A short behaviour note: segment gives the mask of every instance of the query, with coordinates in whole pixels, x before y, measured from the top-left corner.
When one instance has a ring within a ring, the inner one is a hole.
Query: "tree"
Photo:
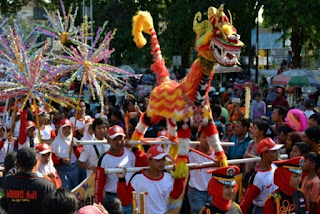
[[[303,45],[308,45],[312,49],[318,46],[320,42],[319,36],[320,28],[319,23],[320,19],[318,14],[320,10],[320,2],[317,0],[310,0],[306,1],[296,0],[264,0],[264,11],[263,16],[265,24],[270,27],[275,31],[284,30],[284,38],[290,38],[293,55],[293,68],[301,68],[301,52]]]
[[[32,0],[0,0],[0,10],[2,15],[7,16],[8,14],[12,14],[16,13],[21,10],[22,7],[28,4]]]
[[[125,64],[134,65],[141,67],[149,67],[152,62],[152,57],[150,53],[150,42],[140,50],[135,45],[131,34],[132,28],[132,18],[138,10],[146,10],[150,12],[154,20],[155,29],[158,35],[159,43],[168,66],[172,65],[171,64],[172,55],[181,55],[182,59],[183,67],[189,67],[193,61],[191,56],[194,52],[193,49],[196,35],[192,28],[194,15],[200,10],[203,15],[203,19],[207,19],[206,15],[207,11],[210,6],[218,7],[226,1],[218,0],[205,0],[201,1],[191,0],[148,0],[130,1],[108,0],[101,0],[93,2],[94,33],[107,19],[108,22],[107,31],[117,29],[116,34],[110,45],[115,48],[115,52],[111,56],[112,64],[115,65]],[[256,0],[247,0],[245,1],[231,0],[225,4],[225,12],[228,16],[227,8],[232,12],[233,23],[241,37],[242,41],[247,44],[243,49],[243,55],[249,53],[251,29],[253,28],[256,15],[261,3],[256,6]],[[64,0],[66,11],[71,3],[77,4],[79,8],[76,24],[80,25],[82,21],[82,0]],[[61,9],[58,0],[53,0],[48,7]],[[86,6],[89,6],[90,0],[85,0]],[[146,36],[149,42],[150,37]]]

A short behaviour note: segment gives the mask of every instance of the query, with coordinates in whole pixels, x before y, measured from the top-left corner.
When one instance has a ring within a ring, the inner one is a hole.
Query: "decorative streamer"
[[[251,91],[249,86],[245,86],[245,118],[249,118],[250,116],[250,107],[251,95]]]
[[[46,55],[47,53],[47,44],[45,44],[35,52],[31,52],[26,46],[19,29],[19,27],[16,23],[13,28],[7,25],[4,31],[8,33],[5,37],[0,37],[0,46],[5,47],[0,50],[0,72],[4,74],[8,78],[0,79],[0,85],[1,89],[0,94],[0,100],[15,98],[24,98],[21,108],[21,110],[25,107],[26,101],[30,98],[36,98],[41,103],[42,103],[47,110],[53,107],[46,101],[52,100],[65,106],[68,105],[75,108],[77,106],[76,100],[62,93],[61,92],[60,84],[56,83],[59,78],[59,68],[49,65],[49,60]]]

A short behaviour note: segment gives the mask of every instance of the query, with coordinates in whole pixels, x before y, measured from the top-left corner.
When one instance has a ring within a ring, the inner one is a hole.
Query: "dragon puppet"
[[[146,11],[139,11],[133,18],[133,34],[136,45],[140,48],[146,44],[146,39],[143,35],[143,32],[151,36],[151,46],[154,62],[151,66],[151,70],[157,75],[157,84],[159,85],[152,90],[146,112],[142,114],[138,123],[132,136],[132,140],[141,140],[146,132],[147,128],[163,119],[167,119],[168,132],[172,141],[177,142],[177,146],[171,146],[169,153],[176,158],[176,164],[175,177],[177,178],[186,176],[187,171],[186,164],[188,160],[189,145],[192,127],[201,128],[205,133],[208,143],[215,150],[215,155],[222,166],[227,166],[226,156],[221,146],[217,130],[212,117],[208,95],[211,80],[214,74],[213,67],[215,63],[219,63],[225,66],[233,66],[238,63],[241,48],[243,45],[236,30],[223,11],[223,4],[218,9],[214,7],[208,8],[208,20],[201,21],[202,17],[200,11],[195,15],[193,23],[193,30],[197,34],[196,43],[196,48],[198,52],[198,57],[193,63],[188,74],[181,83],[171,80],[163,58],[162,59],[161,51],[150,13]]]

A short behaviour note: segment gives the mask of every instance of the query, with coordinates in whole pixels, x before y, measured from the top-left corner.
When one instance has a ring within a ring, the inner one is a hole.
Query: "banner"
[[[93,173],[83,181],[76,187],[72,190],[72,191],[78,200],[78,208],[84,207],[84,206],[88,205],[92,205],[94,202],[94,193],[95,179],[96,173],[93,172]]]

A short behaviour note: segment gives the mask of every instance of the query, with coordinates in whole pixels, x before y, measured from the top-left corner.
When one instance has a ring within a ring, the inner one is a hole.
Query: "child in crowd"
[[[299,132],[293,131],[295,132],[292,132],[288,133],[285,144],[285,154],[290,155],[292,149],[294,144],[297,142],[301,142],[302,140],[302,134]]]
[[[146,152],[147,160],[149,165],[149,169],[143,170],[133,175],[127,185],[126,182],[126,171],[124,168],[124,172],[118,174],[119,179],[117,188],[119,197],[123,205],[126,206],[132,203],[132,191],[137,191],[137,200],[140,213],[140,193],[144,192],[146,196],[145,209],[145,213],[160,214],[166,213],[167,209],[167,202],[169,195],[174,199],[178,199],[183,190],[184,182],[185,178],[177,179],[173,178],[170,173],[164,172],[165,162],[165,158],[167,154],[161,146],[153,146]]]
[[[7,128],[5,126],[1,125],[0,126],[0,163],[4,163],[4,160],[7,154],[12,153],[14,152],[15,144],[14,138],[13,137],[9,137],[7,132]]]
[[[85,121],[85,128],[83,137],[81,139],[82,141],[89,140],[93,140],[95,139],[94,130],[92,129],[92,125],[95,119],[90,117],[90,118]]]
[[[105,194],[104,195],[105,200],[112,198],[117,198],[119,193],[117,190],[117,184],[118,178],[116,174],[105,174],[103,170],[108,168],[123,167],[147,166],[145,157],[139,149],[133,148],[131,152],[130,148],[124,147],[125,141],[125,134],[123,128],[117,125],[114,125],[108,129],[108,136],[107,140],[110,145],[110,149],[99,159],[98,166],[96,170],[97,174],[96,179],[96,189],[100,190],[96,194],[96,202],[103,202],[103,192],[101,189],[104,189]],[[123,213],[132,213],[132,206],[126,203],[127,206],[123,206]],[[128,182],[133,173],[126,173],[126,179]]]
[[[306,199],[306,203],[310,214],[314,214],[318,213],[317,210],[317,202],[320,195],[320,180],[316,173],[316,172],[320,165],[320,156],[313,152],[309,152],[305,157],[305,161],[302,167],[303,172],[307,174],[303,179],[301,188],[304,194]]]
[[[77,139],[81,139],[81,138],[83,135],[85,128],[85,121],[91,117],[87,115],[86,114],[86,104],[84,101],[80,101],[79,105],[80,109],[77,113],[76,111],[76,115],[72,116],[70,119],[71,123],[74,124],[75,124],[75,131],[74,135]],[[75,120],[75,116],[77,117]]]
[[[39,144],[39,140],[36,133],[36,126],[34,122],[30,120],[27,120],[28,115],[28,111],[29,110],[25,109],[20,113],[20,129],[18,140],[18,149],[20,149],[26,147],[30,147],[34,148],[35,147]]]
[[[74,194],[72,192],[62,188],[61,188],[54,190],[45,195],[42,205],[42,213],[49,214],[75,214],[78,208],[78,201]]]
[[[311,147],[305,142],[298,142],[294,144],[290,153],[290,158],[301,156],[304,156],[311,151]]]
[[[53,153],[54,151],[52,158],[62,182],[62,187],[71,190],[79,184],[79,169],[77,165],[77,159],[80,155],[81,152],[79,147],[76,144],[77,139],[72,137],[71,131],[72,129],[72,124],[69,119],[64,119],[60,121],[60,127],[57,136],[51,145]]]
[[[56,133],[55,132],[52,128],[51,125],[47,125],[46,122],[46,113],[44,109],[40,107],[38,107],[38,116],[39,120],[40,130],[41,139],[42,143],[46,143],[51,144],[55,137],[56,137]],[[39,132],[38,129],[36,127],[36,132],[38,138],[39,136],[38,137]]]
[[[308,127],[313,127],[320,126],[320,113],[315,113],[311,115],[308,120]]]
[[[98,163],[98,161],[101,157],[110,147],[109,145],[101,144],[96,144],[91,145],[84,145],[83,148],[82,152],[79,158],[79,164],[78,162],[79,167],[87,170],[87,178],[93,172],[94,172]],[[87,126],[89,127],[93,126],[87,130],[93,129],[91,130],[95,133],[92,136],[95,138],[91,140],[95,140],[106,141],[105,137],[107,133],[107,130],[109,125],[107,120],[100,118],[95,119],[95,121],[92,117],[93,120],[88,121],[86,125]],[[86,131],[84,137],[87,136]]]
[[[292,213],[303,214],[307,213],[307,206],[303,192],[299,188],[301,180],[301,175],[302,171],[301,167],[305,159],[301,156],[290,159],[273,162],[279,167],[275,170],[274,181],[275,185],[279,187],[276,191],[269,195],[265,203],[263,214]]]
[[[255,121],[254,120],[252,131],[252,137],[254,140],[248,146],[244,155],[245,159],[246,158],[258,157],[259,155],[257,149],[259,142],[266,138],[267,137],[273,138],[275,134],[272,128],[266,119],[265,119],[260,118]],[[244,170],[245,172],[249,172],[255,168],[256,163],[247,163],[245,164],[244,165]]]
[[[229,166],[225,167],[221,167],[213,170],[208,170],[207,173],[212,173],[212,177],[208,184],[208,191],[210,195],[211,195],[213,199],[209,205],[204,205],[199,214],[206,214],[210,213],[215,214],[223,214],[227,213],[234,214],[240,214],[242,213],[239,205],[232,201],[237,191],[238,187],[235,180],[235,176],[240,173],[240,169],[236,166]]]
[[[315,152],[319,154],[320,154],[320,127],[318,126],[316,127],[310,127],[306,129],[304,134],[302,136],[302,140],[307,143],[308,143],[311,148],[311,151]]]
[[[225,142],[230,142],[231,137],[235,134],[234,128],[234,124],[230,123],[227,125],[226,126],[226,132],[225,137],[222,138],[222,141]]]
[[[38,172],[40,172],[46,179],[50,181],[54,184],[56,188],[60,188],[62,186],[62,182],[59,176],[57,171],[54,166],[52,159],[52,152],[51,148],[48,144],[44,143],[43,143],[39,145],[38,145],[35,150],[40,161]]]
[[[280,144],[276,144],[271,138],[266,138],[258,143],[257,152],[261,155],[261,161],[259,167],[256,168],[256,172],[250,179],[249,183],[250,183],[240,204],[241,209],[243,213],[248,213],[250,209],[251,204],[253,204],[252,213],[255,214],[259,214],[263,213],[263,209],[265,201],[269,194],[278,188],[277,187],[274,182],[274,173],[276,169],[272,164],[273,161],[277,160],[278,156],[278,150],[284,145]]]
[[[188,198],[191,209],[191,213],[199,213],[204,204],[210,203],[212,199],[207,190],[208,183],[212,176],[210,174],[206,173],[207,169],[198,169],[196,170],[191,170],[190,172],[189,189],[189,193]],[[203,153],[213,158],[215,158],[214,152],[212,148],[208,144],[206,136],[204,132],[200,131],[198,134],[198,139],[200,142],[198,150]],[[188,155],[189,161],[191,163],[197,163],[208,162],[209,159],[194,152],[190,151]]]

